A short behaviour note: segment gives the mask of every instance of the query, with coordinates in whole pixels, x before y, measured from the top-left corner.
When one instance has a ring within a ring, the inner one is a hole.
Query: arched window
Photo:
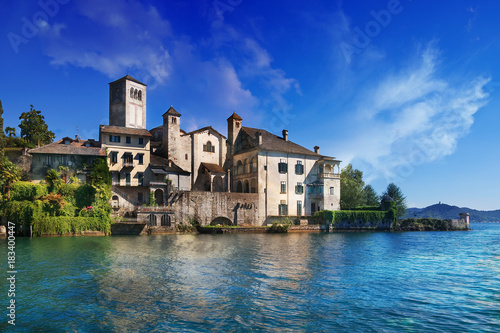
[[[250,181],[250,193],[257,193],[257,181],[255,178]]]
[[[138,99],[138,91],[136,88],[134,91],[134,99]]]
[[[246,180],[244,182],[244,187],[243,192],[246,193],[250,193],[250,189],[249,182],[250,181]]]
[[[132,88],[130,88],[130,98],[133,98],[134,96],[134,89]]]
[[[257,159],[256,157],[252,157],[251,161],[250,162],[250,172],[257,172]]]
[[[150,214],[148,218],[149,222],[149,225],[152,226],[156,226],[156,215],[154,214]]]
[[[203,151],[210,152],[215,152],[215,146],[212,145],[211,141],[207,141],[207,143],[203,145]]]
[[[242,175],[243,173],[243,165],[240,159],[237,163],[236,175]]]
[[[142,101],[142,91],[139,91],[138,93],[138,97],[139,101]]]
[[[241,181],[238,181],[236,185],[236,192],[238,193],[242,193],[243,191],[243,189]]]
[[[161,216],[161,226],[166,226],[170,227],[171,225],[171,220],[169,215],[167,214],[165,214]]]

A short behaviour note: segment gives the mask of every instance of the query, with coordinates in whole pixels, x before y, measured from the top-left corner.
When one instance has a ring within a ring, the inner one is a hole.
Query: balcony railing
[[[132,167],[134,166],[133,161],[124,161],[123,163],[123,167]]]
[[[321,173],[319,174],[320,178],[340,178],[340,174],[338,173]]]

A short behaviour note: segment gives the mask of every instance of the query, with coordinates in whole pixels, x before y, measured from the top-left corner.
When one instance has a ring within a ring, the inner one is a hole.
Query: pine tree
[[[399,217],[406,215],[407,207],[406,198],[403,194],[400,188],[393,183],[390,183],[387,187],[386,191],[382,194],[382,198],[383,197],[387,195],[393,199],[396,206],[398,218]]]

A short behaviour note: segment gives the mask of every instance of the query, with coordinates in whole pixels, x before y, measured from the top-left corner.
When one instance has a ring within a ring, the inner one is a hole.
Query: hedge
[[[95,217],[79,217],[61,216],[53,217],[45,216],[33,222],[32,227],[32,232],[33,236],[40,236],[44,234],[49,235],[61,235],[70,233],[73,234],[80,234],[84,231],[101,231],[109,235],[111,228],[111,221],[108,219],[103,219]]]
[[[42,201],[38,200],[32,201],[25,200],[23,201],[8,201],[3,203],[2,208],[1,215],[5,216],[9,221],[18,224],[27,226],[31,225],[33,221],[39,219],[45,215],[43,211],[44,206]]]
[[[335,225],[336,224],[342,221],[348,221],[352,222],[361,221],[366,223],[369,222],[381,222],[385,219],[390,219],[393,223],[393,227],[396,222],[396,218],[397,214],[394,208],[387,211],[371,211],[349,210],[334,211],[326,210],[317,212],[314,216],[327,221]]]
[[[48,187],[44,184],[39,184],[23,181],[19,181],[11,185],[10,200],[16,201],[33,200],[40,197],[48,194]]]

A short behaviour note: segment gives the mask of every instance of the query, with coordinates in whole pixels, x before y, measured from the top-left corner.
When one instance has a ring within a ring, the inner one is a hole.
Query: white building
[[[181,129],[181,114],[171,106],[163,115],[163,124],[149,131],[146,130],[146,86],[128,75],[110,84],[110,126],[100,125],[100,140],[102,147],[106,148],[110,170],[113,174],[113,206],[129,209],[146,202],[150,191],[154,192],[156,202],[161,205],[168,204],[167,195],[173,191],[237,192],[258,194],[258,216],[263,217],[281,215],[299,216],[310,215],[321,209],[336,210],[340,208],[340,162],[332,157],[320,155],[318,146],[312,151],[288,140],[288,131],[284,130],[281,137],[263,130],[242,126],[243,119],[234,112],[228,119],[228,138],[209,126],[188,133]],[[264,220],[255,222],[261,224]]]

